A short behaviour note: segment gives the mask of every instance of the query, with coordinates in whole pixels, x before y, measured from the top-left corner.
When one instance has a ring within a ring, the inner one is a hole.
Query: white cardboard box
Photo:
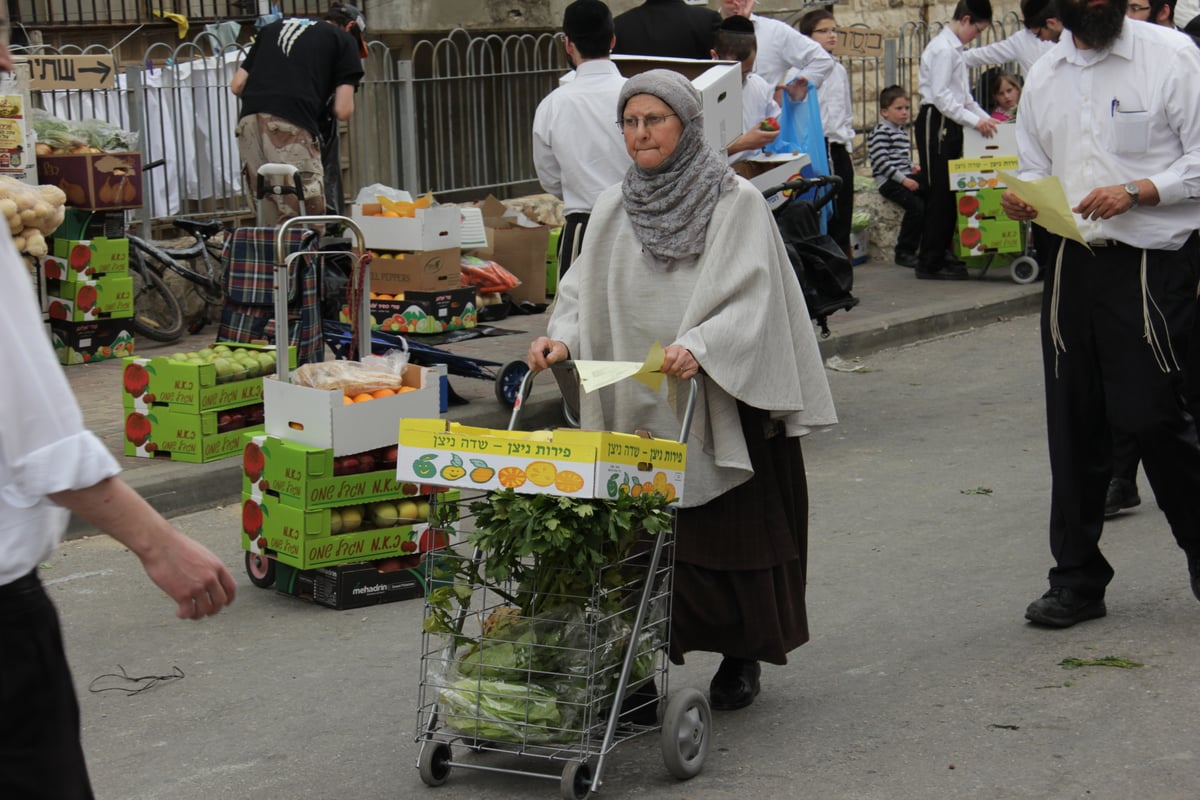
[[[719,152],[724,154],[727,146],[742,133],[742,98],[741,65],[737,62],[626,55],[615,55],[611,58],[623,76],[629,77],[651,69],[664,68],[679,72],[689,79],[701,95],[706,140]]]
[[[459,247],[461,242],[461,221],[460,210],[455,206],[441,206],[417,210],[414,218],[396,218],[363,215],[359,205],[352,205],[350,217],[363,231],[365,246],[371,249],[402,251],[421,251]]]
[[[263,379],[263,397],[266,433],[307,446],[333,449],[334,456],[351,455],[395,443],[400,420],[406,418],[436,418],[439,414],[439,378],[434,369],[410,365],[404,375],[404,384],[417,390],[360,403],[344,404],[343,391],[318,389],[281,382],[271,376]]]
[[[797,178],[801,177],[801,170],[812,162],[810,158],[806,153],[772,155],[761,159],[751,159],[750,163],[766,166],[771,165],[766,171],[750,179],[751,183],[761,191]],[[784,202],[783,192],[779,192],[767,198],[769,206],[774,209]]]
[[[986,138],[975,129],[963,127],[963,159],[969,159],[991,157],[1016,157],[1018,152],[1016,142],[1016,124],[1001,123],[997,125],[996,135],[991,138]]]

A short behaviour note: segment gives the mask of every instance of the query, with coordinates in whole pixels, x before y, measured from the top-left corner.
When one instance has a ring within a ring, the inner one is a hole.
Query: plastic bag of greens
[[[438,696],[444,710],[446,727],[466,736],[481,740],[522,743],[545,743],[570,740],[574,733],[563,729],[557,695],[534,684],[460,677],[441,689]]]

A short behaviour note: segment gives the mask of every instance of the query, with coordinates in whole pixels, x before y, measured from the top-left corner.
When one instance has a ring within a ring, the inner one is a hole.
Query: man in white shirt
[[[786,75],[791,68],[799,71],[802,76],[788,82],[789,93],[795,101],[805,99],[807,81],[819,88],[832,71],[836,61],[811,39],[782,21],[753,14],[756,0],[721,0],[720,14],[724,18],[736,15],[750,19],[754,26],[757,45],[757,52],[754,71],[773,87],[782,87]]]
[[[994,135],[997,123],[970,95],[968,71],[963,61],[962,48],[990,26],[992,10],[989,0],[959,0],[951,20],[928,44],[922,54],[919,70],[919,90],[921,107],[916,126],[918,152],[928,189],[923,232],[916,270],[916,278],[939,280],[966,280],[966,267],[951,255],[956,219],[956,204],[949,183],[948,161],[962,157],[962,127],[972,127],[987,137]]]
[[[1016,125],[1022,178],[1058,177],[1088,247],[1055,237],[1043,303],[1042,334],[1052,486],[1050,545],[1056,564],[1049,572],[1049,591],[1027,608],[1027,620],[1060,628],[1105,615],[1104,592],[1114,573],[1099,548],[1111,462],[1110,430],[1117,427],[1135,436],[1143,454],[1145,472],[1178,544],[1186,553],[1193,593],[1200,599],[1200,454],[1195,421],[1185,408],[1183,365],[1199,355],[1188,347],[1196,311],[1196,289],[1200,276],[1200,248],[1196,228],[1200,213],[1200,53],[1189,38],[1168,28],[1125,21],[1127,0],[1058,0],[1058,13],[1069,34],[1031,70]],[[1037,219],[1038,211],[1008,189],[1001,198],[1004,211],[1015,220]]]
[[[603,190],[622,180],[631,163],[621,130],[616,123],[619,93],[625,81],[609,57],[615,39],[613,18],[607,6],[599,0],[576,0],[565,9],[563,25],[566,53],[576,68],[574,79],[551,92],[537,107],[533,127],[533,153],[536,172],[544,189],[564,201],[565,224],[560,238],[559,275],[565,274],[582,244],[588,217],[596,199]]]
[[[5,411],[0,418],[0,798],[87,800],[93,797],[80,738],[79,709],[56,610],[38,577],[39,566],[53,555],[72,511],[128,548],[139,558],[148,576],[177,603],[176,616],[195,620],[216,613],[235,599],[236,586],[228,570],[215,555],[177,530],[117,476],[121,468],[105,446],[83,423],[82,414],[43,328],[29,273],[7,232],[0,233],[0,339],[18,345],[0,349],[0,407]],[[13,63],[6,45],[0,42],[0,71],[11,71]]]
[[[1053,18],[1053,0],[1023,0],[1021,7],[1024,27],[1004,39],[989,45],[963,50],[963,61],[968,68],[1012,62],[1017,62],[1024,73],[1028,73],[1034,62],[1052,48],[1059,37],[1047,20]]]

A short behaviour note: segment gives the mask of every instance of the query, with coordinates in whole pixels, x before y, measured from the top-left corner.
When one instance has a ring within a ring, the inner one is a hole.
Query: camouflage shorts
[[[238,147],[245,166],[245,179],[252,207],[256,206],[257,170],[262,164],[271,163],[292,164],[298,169],[305,196],[305,213],[311,215],[323,215],[326,207],[323,182],[324,169],[322,164],[320,144],[309,131],[274,115],[266,114],[251,114],[240,119],[236,128]],[[269,195],[263,210],[265,224],[280,221],[299,215],[298,199],[293,195]]]

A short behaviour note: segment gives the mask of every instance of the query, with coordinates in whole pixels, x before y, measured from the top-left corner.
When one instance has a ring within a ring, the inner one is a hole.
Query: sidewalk
[[[864,357],[878,350],[991,323],[1003,317],[1034,313],[1039,307],[1042,282],[1022,286],[1012,281],[1005,266],[990,270],[979,280],[979,271],[972,270],[972,280],[956,282],[917,281],[911,270],[884,263],[869,263],[856,267],[854,292],[861,302],[853,311],[836,313],[829,321],[832,336],[819,342],[823,356]],[[124,470],[123,477],[164,514],[172,515],[237,501],[241,488],[240,459],[229,458],[203,465],[124,456],[123,421],[120,387],[121,361],[112,360],[64,368],[89,426],[116,455]],[[509,317],[495,327],[522,332],[507,336],[479,338],[444,347],[448,352],[503,363],[524,358],[530,340],[544,331],[546,315]],[[470,403],[451,407],[446,418],[481,427],[506,428],[511,414],[495,398],[493,381],[451,376],[452,389]],[[553,380],[545,378],[536,382],[521,416],[521,428],[552,427],[561,424],[560,396]],[[143,339],[136,341],[139,356],[200,349],[212,343],[216,327],[210,326],[199,334],[166,346]],[[92,532],[88,524],[74,518],[66,536],[77,537]]]

